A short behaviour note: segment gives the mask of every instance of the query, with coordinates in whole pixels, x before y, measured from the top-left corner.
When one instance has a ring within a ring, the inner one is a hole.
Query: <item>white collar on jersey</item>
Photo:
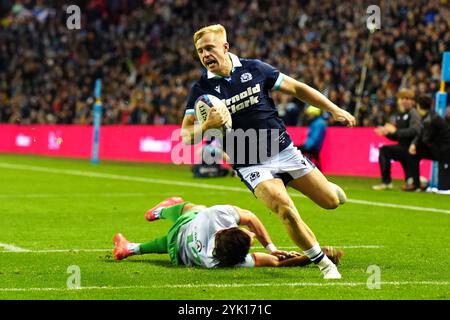
[[[232,64],[232,72],[234,72],[235,68],[240,67],[242,67],[242,65],[238,57],[234,54],[230,52],[228,52],[228,54],[231,60]],[[215,78],[223,78],[222,76],[214,74],[208,70],[207,73],[207,77],[208,79]]]

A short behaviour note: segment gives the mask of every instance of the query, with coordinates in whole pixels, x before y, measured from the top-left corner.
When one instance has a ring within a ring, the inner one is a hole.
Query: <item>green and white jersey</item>
[[[240,218],[238,213],[231,205],[217,205],[200,211],[192,221],[181,227],[178,236],[179,249],[178,253],[181,259],[186,266],[192,266],[196,265],[211,268],[215,267],[217,263],[213,257],[213,252],[215,245],[215,235],[219,230],[226,229],[238,226]],[[254,267],[254,260],[252,255],[248,254],[244,262],[235,266],[239,267]]]

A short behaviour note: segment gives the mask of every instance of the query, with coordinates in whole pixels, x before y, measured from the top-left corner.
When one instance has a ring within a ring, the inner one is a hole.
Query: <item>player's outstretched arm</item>
[[[315,89],[290,77],[285,75],[279,90],[284,93],[293,96],[302,101],[326,111],[330,112],[335,120],[344,123],[348,126],[354,126],[356,123],[355,118],[351,114],[344,110],[340,108],[331,101],[321,93]]]
[[[255,263],[255,267],[300,267],[305,266],[311,263],[311,260],[306,256],[298,254],[296,255],[291,255],[289,258],[281,259],[273,255],[259,252],[254,252]]]
[[[253,253],[255,261],[255,267],[302,267],[311,264],[312,262],[306,255],[302,255],[297,252],[288,252],[284,258],[282,257],[271,255],[264,253],[257,252]],[[338,265],[343,255],[343,251],[336,249],[332,247],[322,247],[322,250],[332,262],[336,265]]]

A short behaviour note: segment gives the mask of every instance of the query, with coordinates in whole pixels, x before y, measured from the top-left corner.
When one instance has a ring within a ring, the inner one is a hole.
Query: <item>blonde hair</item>
[[[225,43],[226,42],[227,42],[226,30],[225,29],[221,24],[217,24],[213,25],[210,25],[202,28],[195,32],[193,36],[194,46],[198,40],[206,34],[209,33],[214,33],[221,36]]]

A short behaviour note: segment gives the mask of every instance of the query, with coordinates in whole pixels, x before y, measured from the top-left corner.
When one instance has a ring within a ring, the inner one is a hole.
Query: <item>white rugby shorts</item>
[[[236,169],[238,175],[251,191],[253,192],[258,184],[262,182],[276,178],[281,178],[286,186],[291,181],[307,174],[315,168],[314,164],[308,159],[291,143],[287,148],[283,150],[278,154],[260,164],[250,166]]]

